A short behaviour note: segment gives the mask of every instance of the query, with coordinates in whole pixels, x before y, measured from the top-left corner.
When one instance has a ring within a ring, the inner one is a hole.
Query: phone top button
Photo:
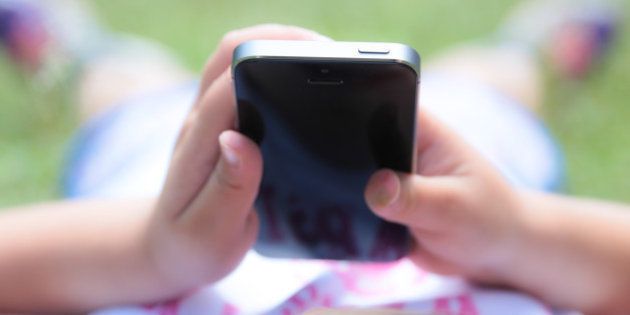
[[[388,54],[390,51],[391,50],[385,47],[380,47],[376,46],[374,47],[362,47],[358,48],[358,52],[362,54]]]

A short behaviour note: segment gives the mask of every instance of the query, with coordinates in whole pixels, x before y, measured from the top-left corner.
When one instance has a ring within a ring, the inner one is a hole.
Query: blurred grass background
[[[94,0],[97,12],[105,24],[115,31],[134,34],[155,40],[170,48],[193,71],[199,72],[223,33],[232,29],[264,22],[272,22],[298,25],[313,29],[339,40],[404,42],[412,45],[427,59],[449,45],[488,36],[516,1],[490,0],[464,1],[455,0],[425,1],[398,0],[392,1],[341,1],[337,0],[307,1],[282,0],[266,1],[224,0],[210,1],[134,0]],[[626,22],[621,38],[603,69],[583,84],[568,85],[550,81],[545,118],[566,153],[568,173],[567,191],[574,194],[613,199],[630,202],[630,30]],[[60,198],[59,179],[67,148],[77,124],[72,107],[71,84],[47,90],[33,84],[11,65],[5,56],[0,55],[0,206]]]

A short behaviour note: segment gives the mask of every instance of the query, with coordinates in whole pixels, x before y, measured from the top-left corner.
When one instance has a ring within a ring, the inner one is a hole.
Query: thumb
[[[448,218],[452,210],[457,208],[458,201],[462,196],[458,188],[460,184],[455,178],[445,176],[427,177],[415,174],[409,174],[397,173],[387,168],[376,172],[369,180],[365,192],[365,198],[368,205],[376,215],[386,220],[415,228],[427,229],[436,228]]]
[[[223,132],[219,135],[220,155],[217,164],[209,178],[184,215],[201,225],[206,229],[210,228],[215,230],[228,229],[239,231],[239,227],[247,229],[252,220],[248,220],[248,217],[253,216],[252,205],[257,194],[262,174],[262,157],[256,144],[245,136],[235,131],[228,130]]]

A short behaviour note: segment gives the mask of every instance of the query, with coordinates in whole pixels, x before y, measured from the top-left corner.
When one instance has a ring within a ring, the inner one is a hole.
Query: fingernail
[[[389,170],[383,170],[378,173],[375,176],[372,180],[375,186],[374,191],[369,195],[370,203],[374,206],[381,208],[385,208],[391,205],[395,202],[398,197],[400,188],[400,183],[397,175],[393,171]]]
[[[235,168],[240,167],[241,159],[237,152],[233,147],[236,146],[235,142],[234,135],[227,131],[222,132],[219,137],[219,142],[221,149],[221,153],[225,161],[231,166]]]

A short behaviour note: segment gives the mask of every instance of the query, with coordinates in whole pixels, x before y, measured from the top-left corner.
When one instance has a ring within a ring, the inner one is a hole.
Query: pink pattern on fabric
[[[401,261],[390,263],[371,263],[346,265],[340,264],[330,264],[334,273],[340,278],[345,289],[355,294],[366,297],[375,296],[380,296],[404,287],[400,283],[393,281],[387,281],[401,272],[407,272],[404,268],[408,261],[402,260]],[[408,284],[419,284],[425,280],[426,273],[420,269],[414,268],[408,275],[404,281]]]
[[[221,315],[235,315],[239,313],[239,309],[235,306],[229,303],[225,303],[221,312]]]
[[[460,315],[478,315],[478,312],[475,306],[474,302],[472,298],[469,294],[464,294],[466,295],[461,295],[457,297],[457,299],[460,305]]]
[[[313,307],[317,306],[320,307],[333,307],[334,298],[331,294],[331,292],[326,292],[326,289],[319,288],[317,285],[311,284],[299,292],[294,295],[284,303],[278,313],[285,315],[301,314]]]
[[[143,307],[144,309],[148,311],[155,312],[156,315],[177,315],[179,311],[180,303],[181,305],[181,300],[175,299],[177,300],[173,300],[166,302],[162,303],[153,305],[147,305]]]
[[[433,311],[439,314],[450,314],[449,298],[439,298],[435,300],[434,305]]]
[[[394,303],[387,305],[387,309],[402,310],[404,310],[406,306],[406,303],[400,302],[398,303]]]
[[[439,298],[434,301],[433,311],[439,314],[444,315],[479,315],[479,313],[472,298],[469,294],[464,294],[453,297],[449,297]]]

